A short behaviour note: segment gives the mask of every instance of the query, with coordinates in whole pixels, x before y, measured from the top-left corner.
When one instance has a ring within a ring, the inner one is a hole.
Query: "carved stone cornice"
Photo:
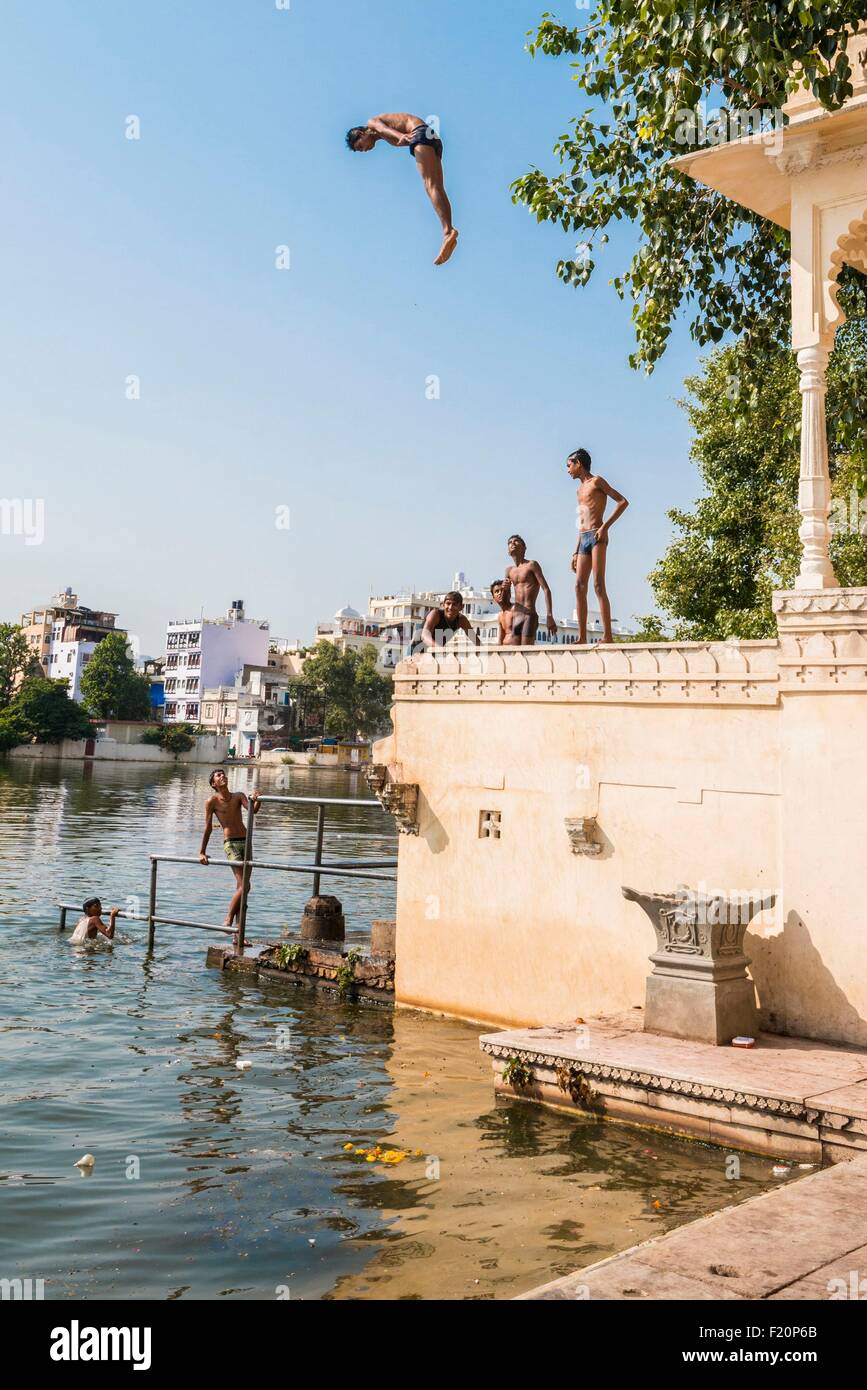
[[[573,854],[591,857],[597,856],[601,853],[603,846],[595,837],[597,826],[597,821],[595,816],[587,817],[570,817],[565,819],[565,826]]]
[[[370,790],[388,813],[394,817],[399,833],[418,835],[418,802],[419,788],[417,784],[401,783],[392,781],[387,767],[382,764],[369,764],[365,770],[365,777]]]
[[[834,1130],[842,1130],[851,1124],[852,1117],[833,1111],[827,1111],[799,1102],[750,1091],[669,1077],[654,1072],[581,1059],[555,1049],[544,1051],[481,1040],[481,1051],[496,1060],[516,1058],[532,1067],[537,1074],[535,1078],[557,1085],[557,1070],[570,1069],[581,1073],[589,1082],[636,1087],[661,1096],[678,1095],[704,1102],[716,1102],[725,1107],[732,1107],[759,1115],[778,1116]]]
[[[395,700],[423,699],[515,701],[542,703],[577,703],[607,701],[619,703],[715,705],[775,705],[778,701],[777,641],[746,641],[697,643],[627,643],[580,648],[563,646],[531,651],[503,648],[472,652],[464,656],[453,653],[426,653],[399,664],[395,677]]]
[[[815,691],[828,690],[867,690],[867,587],[814,591],[780,591],[773,596],[773,603],[780,635],[779,665],[782,690],[789,694],[799,690]]]

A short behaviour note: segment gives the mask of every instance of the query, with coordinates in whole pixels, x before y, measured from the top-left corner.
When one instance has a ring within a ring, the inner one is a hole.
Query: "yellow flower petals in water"
[[[344,1151],[349,1152],[354,1149],[354,1145],[350,1142],[343,1145]]]

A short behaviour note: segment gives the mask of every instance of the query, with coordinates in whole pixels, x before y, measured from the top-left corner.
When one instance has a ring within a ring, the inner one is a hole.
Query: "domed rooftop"
[[[358,619],[362,616],[355,609],[348,605],[337,611],[334,616],[336,621],[345,620]]]

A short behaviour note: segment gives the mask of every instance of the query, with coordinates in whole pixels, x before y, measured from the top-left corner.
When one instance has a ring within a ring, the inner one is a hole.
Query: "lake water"
[[[154,956],[146,955],[142,925],[122,922],[114,947],[76,948],[57,929],[56,901],[99,894],[106,905],[146,904],[149,853],[196,854],[208,770],[127,765],[40,764],[0,759],[0,1067],[0,1278],[45,1279],[45,1298],[423,1299],[506,1298],[775,1184],[769,1160],[740,1155],[740,1179],[728,1180],[723,1151],[619,1125],[494,1098],[490,1064],[478,1051],[479,1028],[413,1013],[339,1003],[315,992],[279,992],[203,966],[208,934],[160,927]],[[221,922],[229,892],[229,872],[161,866],[160,907],[166,915]],[[298,875],[257,873],[247,922],[251,938],[266,941],[297,925],[311,881]],[[397,845],[391,821],[379,809],[332,808],[325,858],[391,858]],[[271,807],[257,821],[256,858],[309,862],[315,841],[315,809]],[[288,786],[275,786],[273,773],[231,769],[232,787],[296,795],[368,797],[357,775],[297,768]],[[363,939],[373,917],[394,915],[393,884],[329,879],[322,886],[343,900],[350,939]],[[353,1151],[378,1145],[411,1155],[391,1166]],[[86,1151],[97,1160],[88,1177],[73,1165]]]

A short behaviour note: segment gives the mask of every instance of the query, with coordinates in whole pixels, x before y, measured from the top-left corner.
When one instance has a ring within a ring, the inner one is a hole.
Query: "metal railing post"
[[[59,930],[63,932],[66,928],[67,909],[63,906],[60,911],[60,915]]]
[[[316,847],[314,857],[314,864],[318,865],[322,863],[322,853],[324,837],[325,819],[325,803],[318,803],[318,810]],[[317,897],[320,893],[320,874],[314,874],[312,896]]]
[[[153,951],[155,938],[155,925],[157,890],[157,880],[158,860],[155,856],[151,856],[148,917],[148,951]]]
[[[243,956],[244,952],[247,908],[251,870],[248,866],[252,863],[253,853],[253,829],[254,815],[251,797],[248,807],[244,859],[244,872],[242,882],[242,893],[238,919],[236,955]]]

